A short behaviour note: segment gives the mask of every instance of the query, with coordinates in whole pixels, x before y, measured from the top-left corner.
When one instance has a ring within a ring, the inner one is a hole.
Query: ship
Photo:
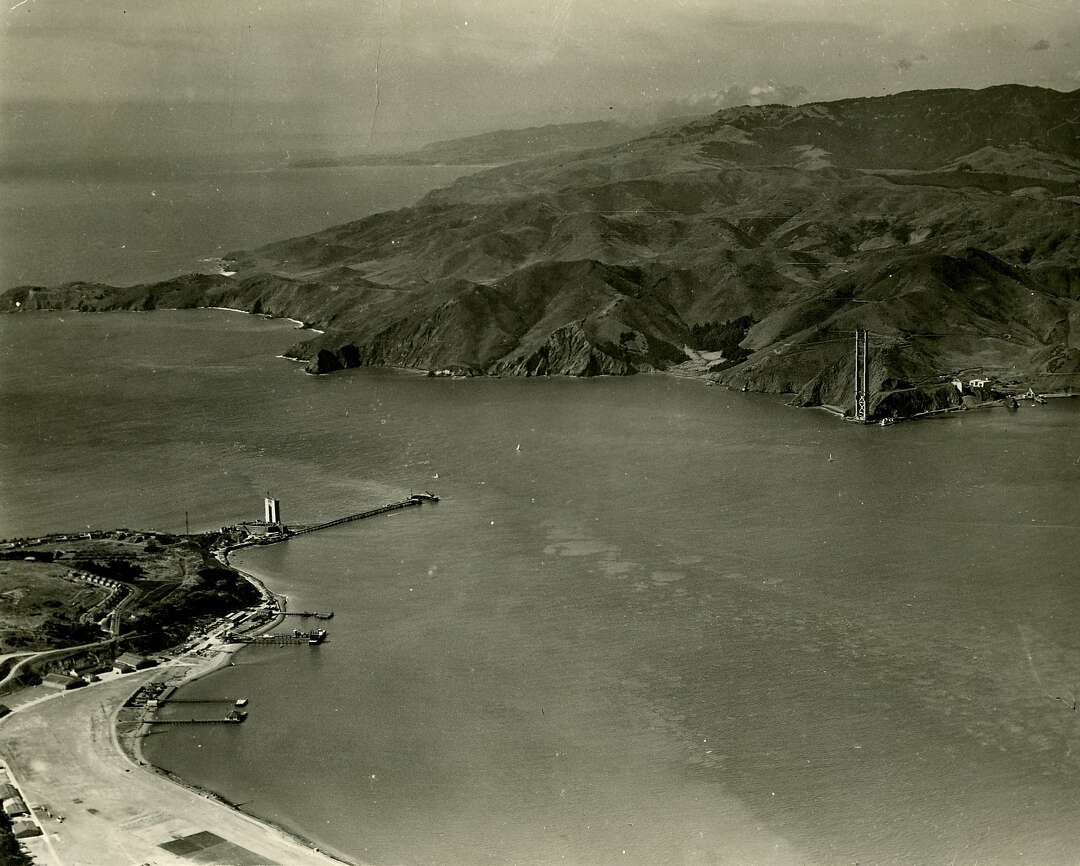
[[[242,697],[235,700],[235,707],[240,708],[246,706],[248,702],[248,698]]]
[[[323,629],[319,629],[309,633],[308,640],[308,645],[316,645],[321,644],[325,639],[328,633]]]

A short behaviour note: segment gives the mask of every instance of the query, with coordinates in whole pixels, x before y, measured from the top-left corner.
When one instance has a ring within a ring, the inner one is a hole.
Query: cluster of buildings
[[[966,383],[958,378],[952,380],[953,387],[956,387],[960,394],[971,393],[977,389],[985,389],[993,386],[993,379],[981,377],[969,379]]]
[[[0,800],[4,812],[11,824],[12,835],[17,839],[42,835],[42,830],[33,817],[29,809],[5,771],[0,773]]]
[[[66,574],[66,579],[76,582],[85,583],[109,589],[114,592],[119,591],[125,588],[123,584],[115,580],[86,572],[70,571]]]
[[[283,522],[280,501],[268,494],[264,499],[264,511],[262,520],[245,521],[236,526],[221,526],[221,534],[233,542],[249,543],[253,541],[258,541],[260,537],[278,537],[288,534],[288,529]]]
[[[93,678],[94,674],[80,673],[74,667],[67,671],[56,671],[46,674],[42,680],[42,686],[59,691],[67,691],[88,685],[89,681],[88,677]],[[124,652],[113,661],[111,669],[113,673],[120,674],[133,672],[155,666],[156,661],[131,652]]]

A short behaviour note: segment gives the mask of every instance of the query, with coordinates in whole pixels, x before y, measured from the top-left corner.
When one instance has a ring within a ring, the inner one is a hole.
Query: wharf
[[[144,724],[155,725],[178,725],[201,724],[239,724],[243,722],[244,718],[222,718],[218,719],[160,719],[147,720]]]
[[[418,506],[426,502],[439,502],[439,497],[432,493],[427,492],[419,494],[414,494],[404,500],[376,508],[348,515],[318,524],[289,529],[289,537],[309,533],[355,521],[361,520],[411,507]]]
[[[320,644],[327,638],[326,630],[306,631],[295,630],[291,633],[266,634],[250,636],[230,633],[225,636],[226,643],[240,643],[252,645],[284,645],[307,644]]]
[[[310,618],[312,617],[325,620],[333,618],[335,612],[331,611],[324,612],[314,611],[307,611],[297,612],[283,611],[282,616],[292,616],[304,618]]]

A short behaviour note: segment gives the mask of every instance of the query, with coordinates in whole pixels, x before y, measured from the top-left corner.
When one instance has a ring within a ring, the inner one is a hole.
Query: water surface
[[[309,536],[239,557],[300,608],[334,608],[326,645],[244,651],[235,666],[192,687],[192,694],[249,696],[251,716],[243,727],[155,733],[145,747],[154,761],[326,846],[376,864],[1073,863],[1080,836],[1080,717],[1066,700],[1080,689],[1075,549],[1080,518],[1080,405],[1063,401],[1014,413],[984,412],[881,430],[669,378],[448,381],[405,373],[361,370],[316,379],[272,355],[297,337],[285,323],[198,310],[181,313],[9,317],[0,321],[2,386],[2,534],[120,524],[177,530],[187,509],[195,529],[257,516],[265,489],[281,498],[286,521],[309,522],[435,488],[444,501]]]
[[[478,168],[437,166],[332,167],[304,169],[225,170],[208,166],[203,172],[187,171],[157,176],[151,174],[8,177],[0,181],[0,290],[21,284],[52,285],[71,280],[95,281],[123,285],[170,277],[180,273],[214,270],[212,259],[230,252],[312,232],[377,212],[410,205],[423,194]]]

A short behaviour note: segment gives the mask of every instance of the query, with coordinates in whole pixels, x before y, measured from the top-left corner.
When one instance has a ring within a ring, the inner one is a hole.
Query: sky
[[[387,150],[492,129],[600,119],[643,123],[750,102],[800,102],[931,88],[1020,83],[1066,90],[1080,89],[1080,0],[565,0],[3,0],[0,27],[0,156],[6,160],[258,150],[270,153],[358,152]]]

